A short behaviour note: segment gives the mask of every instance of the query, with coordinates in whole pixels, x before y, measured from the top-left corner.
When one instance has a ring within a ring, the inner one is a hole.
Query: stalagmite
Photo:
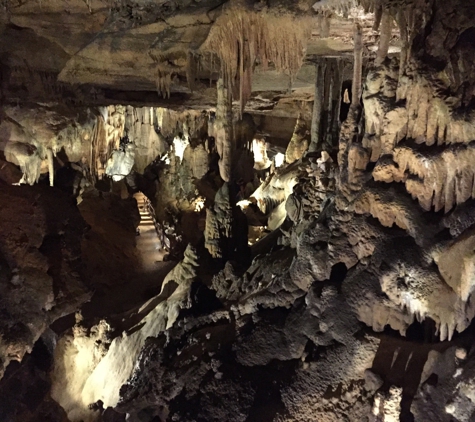
[[[46,153],[48,164],[49,178],[50,186],[54,186],[54,167],[53,156],[53,152],[50,148],[46,148]]]
[[[348,89],[345,89],[343,98],[343,102],[346,104],[350,104],[351,101],[349,97],[349,93]]]
[[[380,64],[384,61],[387,56],[389,48],[390,38],[391,40],[392,24],[392,18],[389,11],[385,9],[382,16],[380,34],[379,46],[376,57],[375,62],[376,66]]]
[[[229,256],[232,238],[232,226],[233,222],[232,207],[230,200],[230,193],[229,186],[226,182],[216,194],[214,206],[206,210],[205,246],[213,258],[221,258]]]

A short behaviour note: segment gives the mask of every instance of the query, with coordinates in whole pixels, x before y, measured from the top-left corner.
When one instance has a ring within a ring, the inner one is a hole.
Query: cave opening
[[[415,320],[408,328],[406,332],[406,336],[409,341],[419,342],[424,343],[433,343],[439,341],[439,337],[437,334],[437,329],[435,321],[430,318],[426,318],[420,322]]]
[[[340,262],[332,266],[329,281],[332,282],[340,284],[344,281],[348,272],[348,271],[347,267],[345,263]]]

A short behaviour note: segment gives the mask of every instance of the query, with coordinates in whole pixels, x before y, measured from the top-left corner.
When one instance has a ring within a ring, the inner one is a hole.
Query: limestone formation
[[[285,156],[285,161],[290,164],[303,157],[309,146],[309,142],[308,138],[309,132],[307,128],[306,122],[300,118],[300,115],[297,119],[295,127],[294,132],[287,148]]]
[[[23,173],[23,176],[19,183],[24,183],[32,185],[38,182],[40,176],[41,158],[36,147],[32,145],[25,143],[14,141],[9,141],[5,147],[5,155],[8,161],[19,165]]]
[[[225,183],[218,191],[214,200],[214,204],[213,208],[207,209],[206,219],[205,242],[205,246],[213,258],[222,258],[229,255],[232,238],[233,218],[232,201],[231,203],[229,185]]]

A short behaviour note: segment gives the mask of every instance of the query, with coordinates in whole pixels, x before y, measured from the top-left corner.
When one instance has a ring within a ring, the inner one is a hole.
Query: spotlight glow
[[[173,141],[174,151],[176,156],[180,158],[180,163],[183,159],[185,148],[189,145],[189,141],[187,137],[181,138],[178,136],[176,136]]]
[[[283,153],[277,153],[274,158],[275,167],[280,167],[282,166],[284,162],[285,156]]]

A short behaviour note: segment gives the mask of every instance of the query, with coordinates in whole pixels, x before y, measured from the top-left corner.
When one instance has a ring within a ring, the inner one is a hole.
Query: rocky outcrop
[[[56,359],[58,363],[54,370],[53,396],[67,412],[70,420],[77,421],[81,420],[94,421],[98,411],[89,405],[100,401],[104,407],[114,407],[119,403],[121,386],[126,383],[136,370],[136,360],[141,356],[148,337],[160,335],[159,333],[172,327],[178,316],[181,309],[189,307],[190,288],[195,277],[198,264],[196,254],[192,247],[187,247],[184,260],[175,267],[164,279],[160,294],[143,305],[138,311],[139,318],[137,327],[132,326],[113,340],[107,340],[109,328],[104,321],[87,332],[79,326],[74,329],[69,339],[67,336],[57,351]]]
[[[5,154],[7,161],[19,165],[23,175],[19,182],[31,185],[37,183],[40,177],[41,165],[42,160],[35,146],[27,143],[23,143],[15,141],[10,141],[5,146]]]
[[[229,185],[225,183],[216,194],[213,208],[207,209],[205,237],[205,246],[213,258],[223,258],[223,256],[228,256],[231,249],[232,236],[233,232],[233,205],[231,201]]]
[[[285,161],[290,164],[299,159],[303,157],[309,146],[309,140],[308,138],[309,132],[307,128],[306,122],[302,120],[299,115],[297,120],[293,135],[290,141],[285,154]]]
[[[58,319],[72,312],[88,299],[90,294],[85,282],[81,257],[81,241],[86,226],[77,209],[66,196],[59,191],[37,187],[14,187],[2,185],[0,191],[1,208],[0,227],[2,242],[1,254],[2,266],[0,307],[2,315],[0,327],[0,371],[1,375],[11,360],[21,361],[26,353],[31,352],[34,344],[49,325]]]

